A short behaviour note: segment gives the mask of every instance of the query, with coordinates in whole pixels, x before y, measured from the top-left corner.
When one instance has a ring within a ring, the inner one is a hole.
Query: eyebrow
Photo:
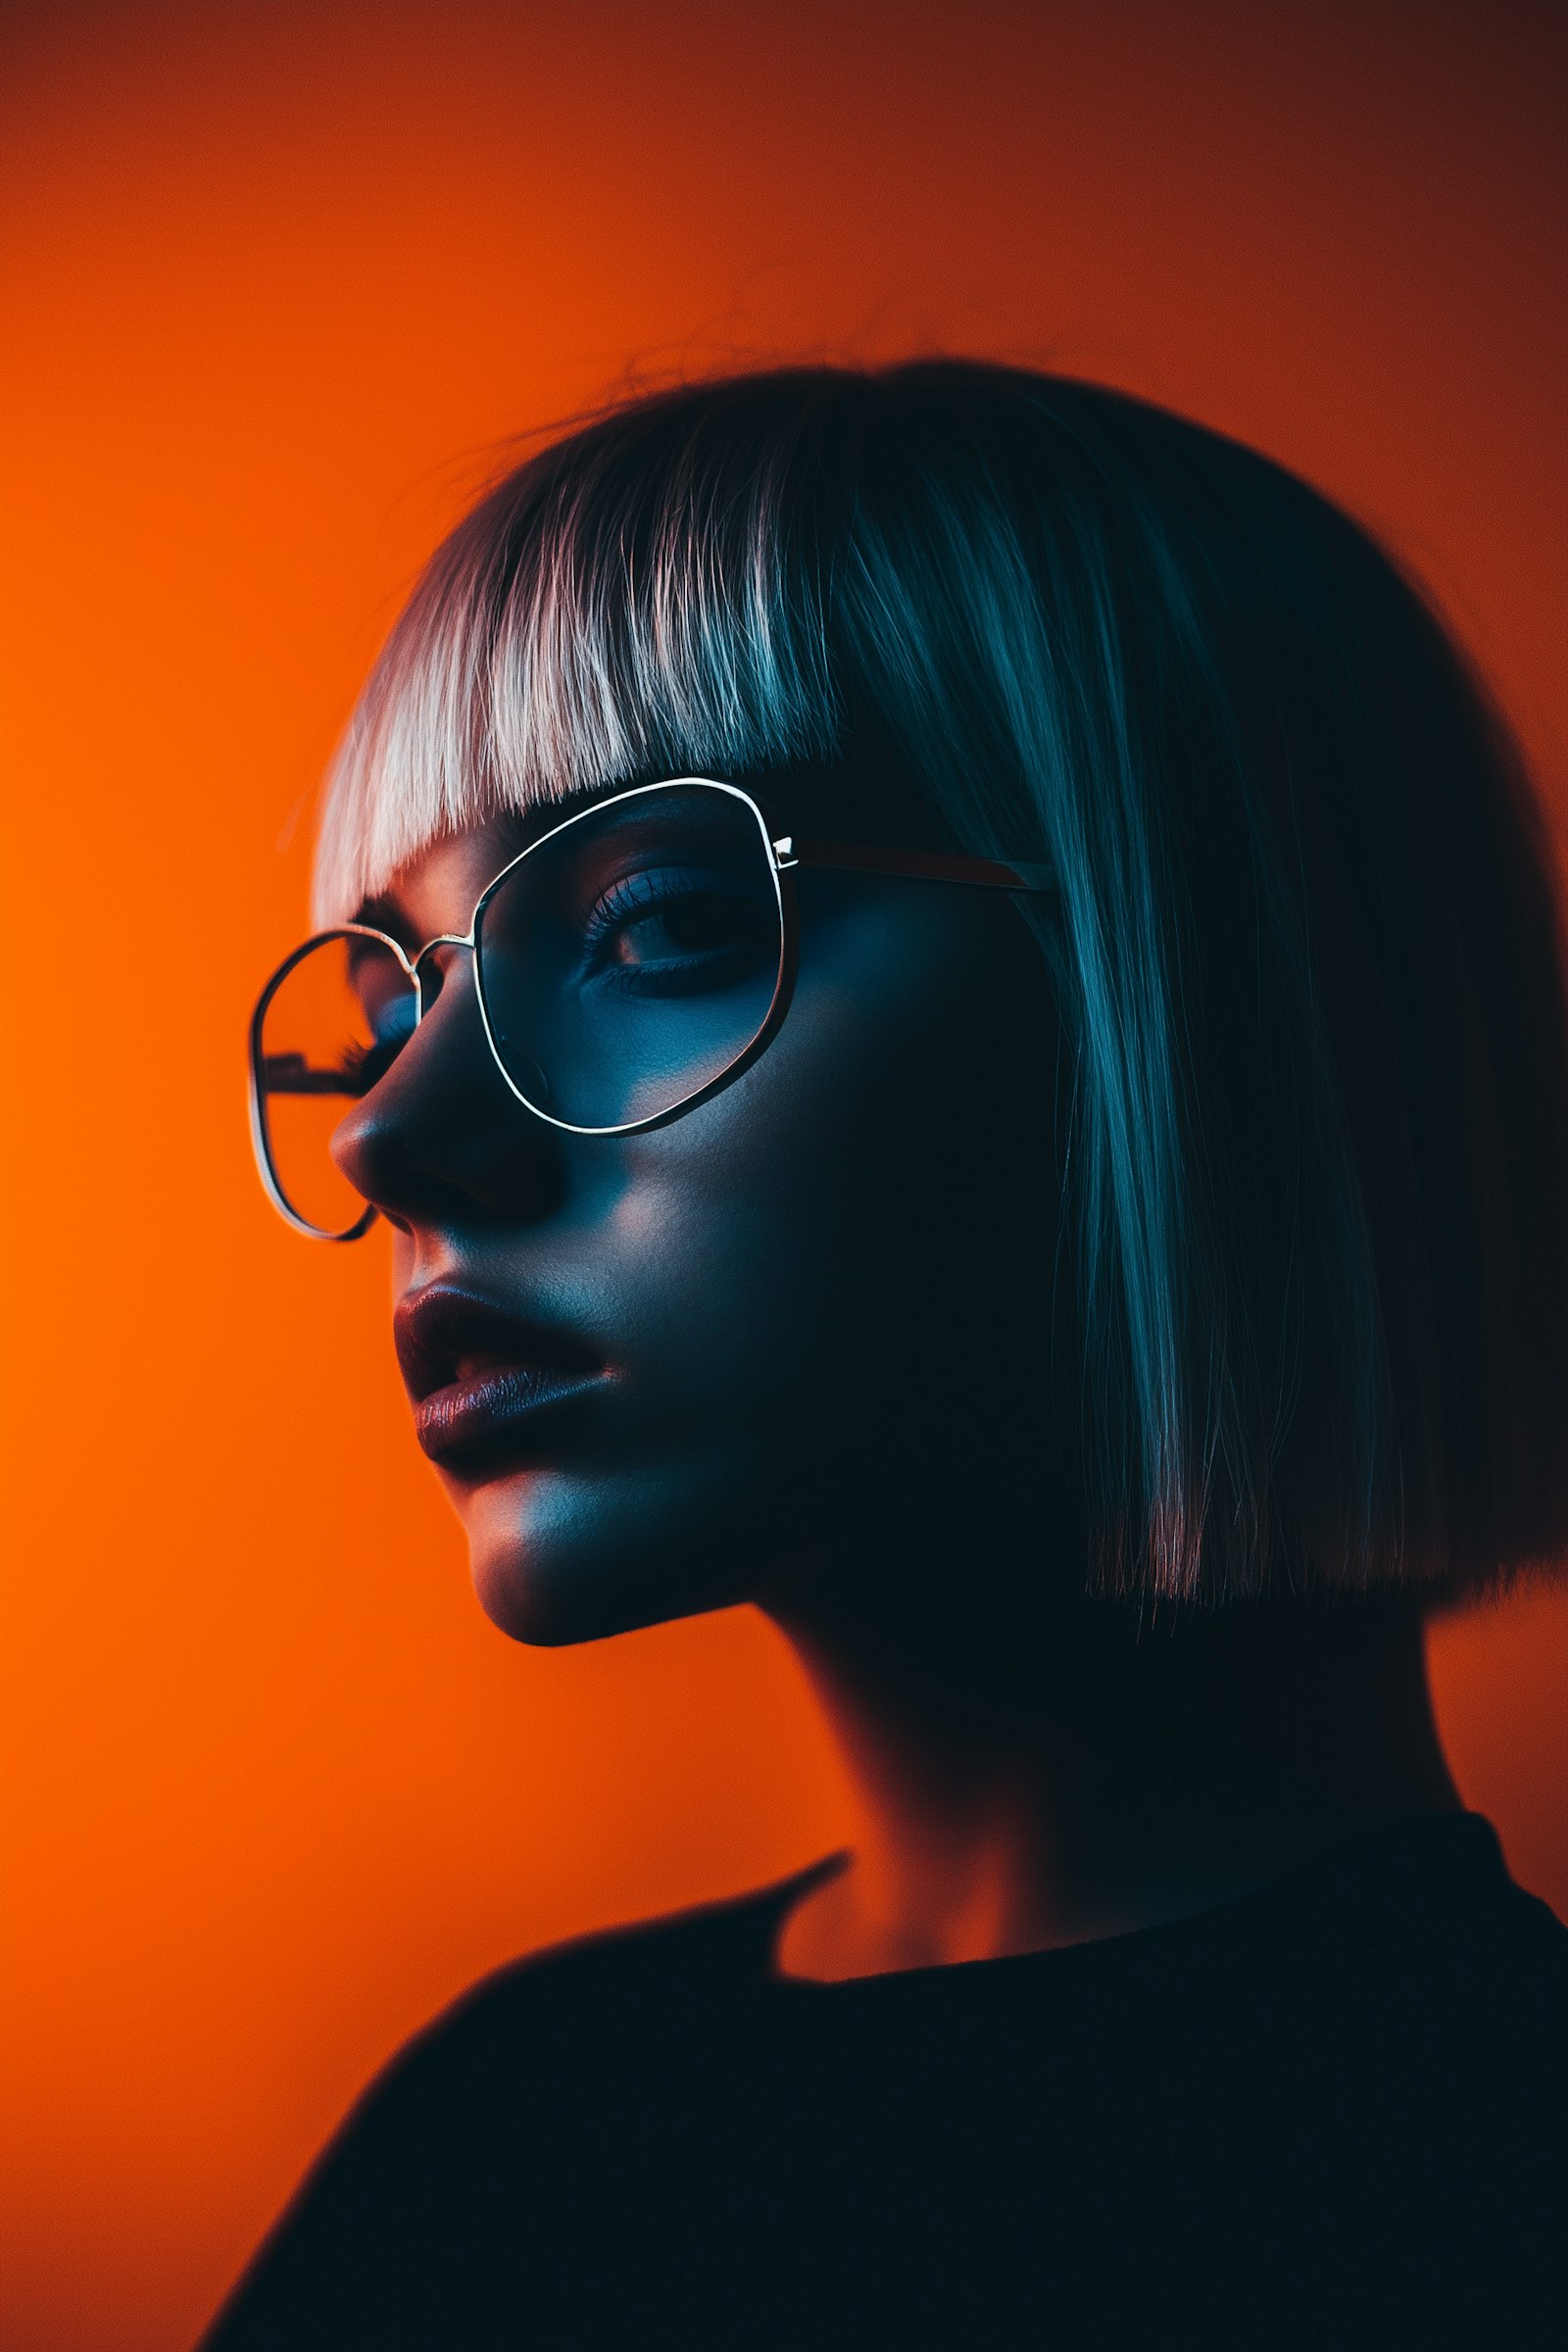
[[[348,924],[376,930],[399,940],[400,944],[413,945],[412,932],[393,900],[383,896],[372,896],[360,902],[347,918]]]
[[[635,788],[636,783],[664,780],[653,774],[603,785],[570,787],[550,801],[525,808],[502,807],[484,818],[485,829],[494,833],[498,854],[491,877],[552,828],[601,803],[617,797]],[[359,903],[347,921],[385,932],[411,951],[419,944],[394,891],[388,890],[368,895]],[[411,856],[421,857],[445,837],[437,835]]]

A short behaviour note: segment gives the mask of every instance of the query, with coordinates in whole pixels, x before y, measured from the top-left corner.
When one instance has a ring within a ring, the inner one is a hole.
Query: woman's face
[[[858,1576],[933,1581],[960,1612],[1050,1479],[1050,1308],[1056,1227],[1054,1019],[1043,960],[1010,900],[984,889],[802,872],[799,980],[784,1027],[757,1062],[717,1095],[663,1128],[624,1137],[578,1136],[549,1127],[510,1093],[484,1042],[467,952],[444,951],[445,982],[409,1046],[337,1133],[338,1161],[393,1227],[397,1340],[420,1437],[467,1531],[478,1594],[499,1627],[531,1642],[567,1642],[746,1599],[802,1611],[832,1603]],[[466,931],[477,895],[519,846],[514,820],[443,840],[406,866],[371,917],[410,945]]]

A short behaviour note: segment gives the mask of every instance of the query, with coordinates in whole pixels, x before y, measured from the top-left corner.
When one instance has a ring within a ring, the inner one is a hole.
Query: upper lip
[[[604,1368],[576,1336],[521,1316],[451,1282],[433,1281],[404,1296],[393,1312],[394,1342],[403,1377],[412,1399],[416,1403],[460,1380],[460,1366],[469,1357],[487,1357],[493,1363],[556,1368],[564,1373],[587,1374]]]

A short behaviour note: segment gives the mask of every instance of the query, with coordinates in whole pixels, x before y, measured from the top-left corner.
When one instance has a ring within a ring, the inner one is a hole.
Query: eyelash
[[[633,969],[615,962],[612,952],[614,940],[639,919],[667,912],[687,902],[721,899],[729,895],[714,878],[696,874],[650,874],[645,871],[628,875],[603,893],[584,920],[585,964],[598,984],[646,989],[662,976],[667,982],[680,974],[711,969],[716,958],[710,951],[661,957],[656,963]]]
[[[361,1082],[358,1091],[361,1096],[369,1092],[387,1073],[407,1041],[403,1036],[394,1039],[376,1040],[367,1047],[352,1042],[342,1056],[342,1072],[345,1077]],[[373,1069],[373,1076],[366,1076]]]
[[[709,887],[700,878],[657,875],[640,870],[622,878],[600,895],[585,920],[585,935],[591,948],[630,916],[656,911],[684,898],[707,895]]]

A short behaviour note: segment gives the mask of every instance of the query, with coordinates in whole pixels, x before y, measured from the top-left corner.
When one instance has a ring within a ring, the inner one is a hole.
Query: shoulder
[[[418,2170],[432,2146],[448,2140],[465,2170],[484,2161],[485,2144],[505,2140],[510,2166],[523,2159],[517,2127],[526,2117],[541,2152],[593,2135],[596,2116],[634,2137],[672,2069],[695,2094],[706,2075],[719,2069],[767,1977],[774,1935],[787,1906],[816,1876],[814,1869],[747,1895],[583,1936],[527,1955],[480,1980],[408,2040],[358,2100],[326,2151],[326,2161],[358,2162],[375,2154],[409,2172],[401,2151],[411,2143],[419,2150]]]
[[[521,2297],[547,2331],[561,2314],[581,2307],[587,2279],[599,2278],[606,2294],[627,2265],[658,2255],[653,2224],[667,2182],[679,2182],[729,2086],[735,2022],[765,1976],[775,1927],[788,1902],[815,1877],[811,1871],[751,1895],[575,1939],[520,1960],[485,1978],[413,2037],[366,2090],[311,2170],[206,2339],[206,2352],[246,2352],[253,2346],[484,2344],[514,2340],[506,2317]],[[613,2244],[597,2230],[596,2216],[618,2215]]]
[[[1338,2080],[1358,2106],[1391,2082],[1448,2105],[1465,2084],[1475,2089],[1474,2123],[1505,2084],[1518,2112],[1562,2102],[1568,2078],[1568,1932],[1545,1905],[1512,1881],[1493,1825],[1476,1814],[1427,1816],[1358,1839],[1216,1922],[1226,1935],[1220,2013],[1233,2031],[1246,2019],[1267,2032],[1282,2054],[1326,2086]]]
[[[1479,1815],[1457,1814],[1420,1820],[1364,1840],[1306,1875],[1273,1920],[1290,2015],[1270,2018],[1271,2062],[1256,2071],[1281,2182],[1294,2202],[1315,2199],[1326,2232],[1338,2231],[1348,2276],[1400,2285],[1411,2301],[1440,2287],[1459,2306],[1537,2274],[1568,2191],[1568,1933],[1548,1908],[1511,1880],[1494,1828]]]
[[[524,2050],[532,2072],[555,2057],[577,2069],[591,2053],[584,2034],[612,2064],[623,2064],[627,2045],[649,2033],[713,2025],[728,2005],[742,2000],[767,1977],[776,1930],[789,1906],[830,1864],[824,1863],[748,1894],[578,1936],[525,1956],[481,1979],[409,2040],[369,2095],[399,2080],[496,2065],[514,2048]]]
[[[1445,2018],[1461,2009],[1480,2025],[1490,2019],[1500,2033],[1528,2033],[1538,2025],[1553,2025],[1560,2043],[1568,1989],[1568,1931],[1545,1904],[1512,1880],[1494,1826],[1479,1814],[1455,1813],[1410,1822],[1348,1854],[1339,1876],[1339,1899],[1325,1905],[1325,1927],[1332,1936],[1353,1921],[1357,1932],[1341,1965],[1380,1984],[1402,2004]]]
[[[1269,2312],[1254,2340],[1294,2344],[1525,2343],[1556,2256],[1568,2184],[1568,1929],[1510,1879],[1495,1833],[1483,1818],[1459,1813],[1411,1821],[1353,1841],[1254,1895],[1107,1949],[1096,1991],[1093,2068],[1113,2079],[1118,2095],[1085,2133],[1104,2179],[1129,2159],[1162,2187],[1128,2260],[1134,2290],[1152,2306],[1159,2281],[1176,2308],[1209,2314],[1207,2340],[1229,2342],[1236,2312]]]
[[[1568,2193],[1568,1931],[1549,1908],[1512,1881],[1494,1829],[1480,1816],[1464,1815],[1425,1831],[1430,1852],[1411,1851],[1406,1869],[1396,1872],[1368,1935],[1369,1964],[1378,1977],[1373,2015],[1392,2063],[1402,2063],[1430,2086],[1436,2137],[1460,2139],[1501,2179],[1544,2166]]]

